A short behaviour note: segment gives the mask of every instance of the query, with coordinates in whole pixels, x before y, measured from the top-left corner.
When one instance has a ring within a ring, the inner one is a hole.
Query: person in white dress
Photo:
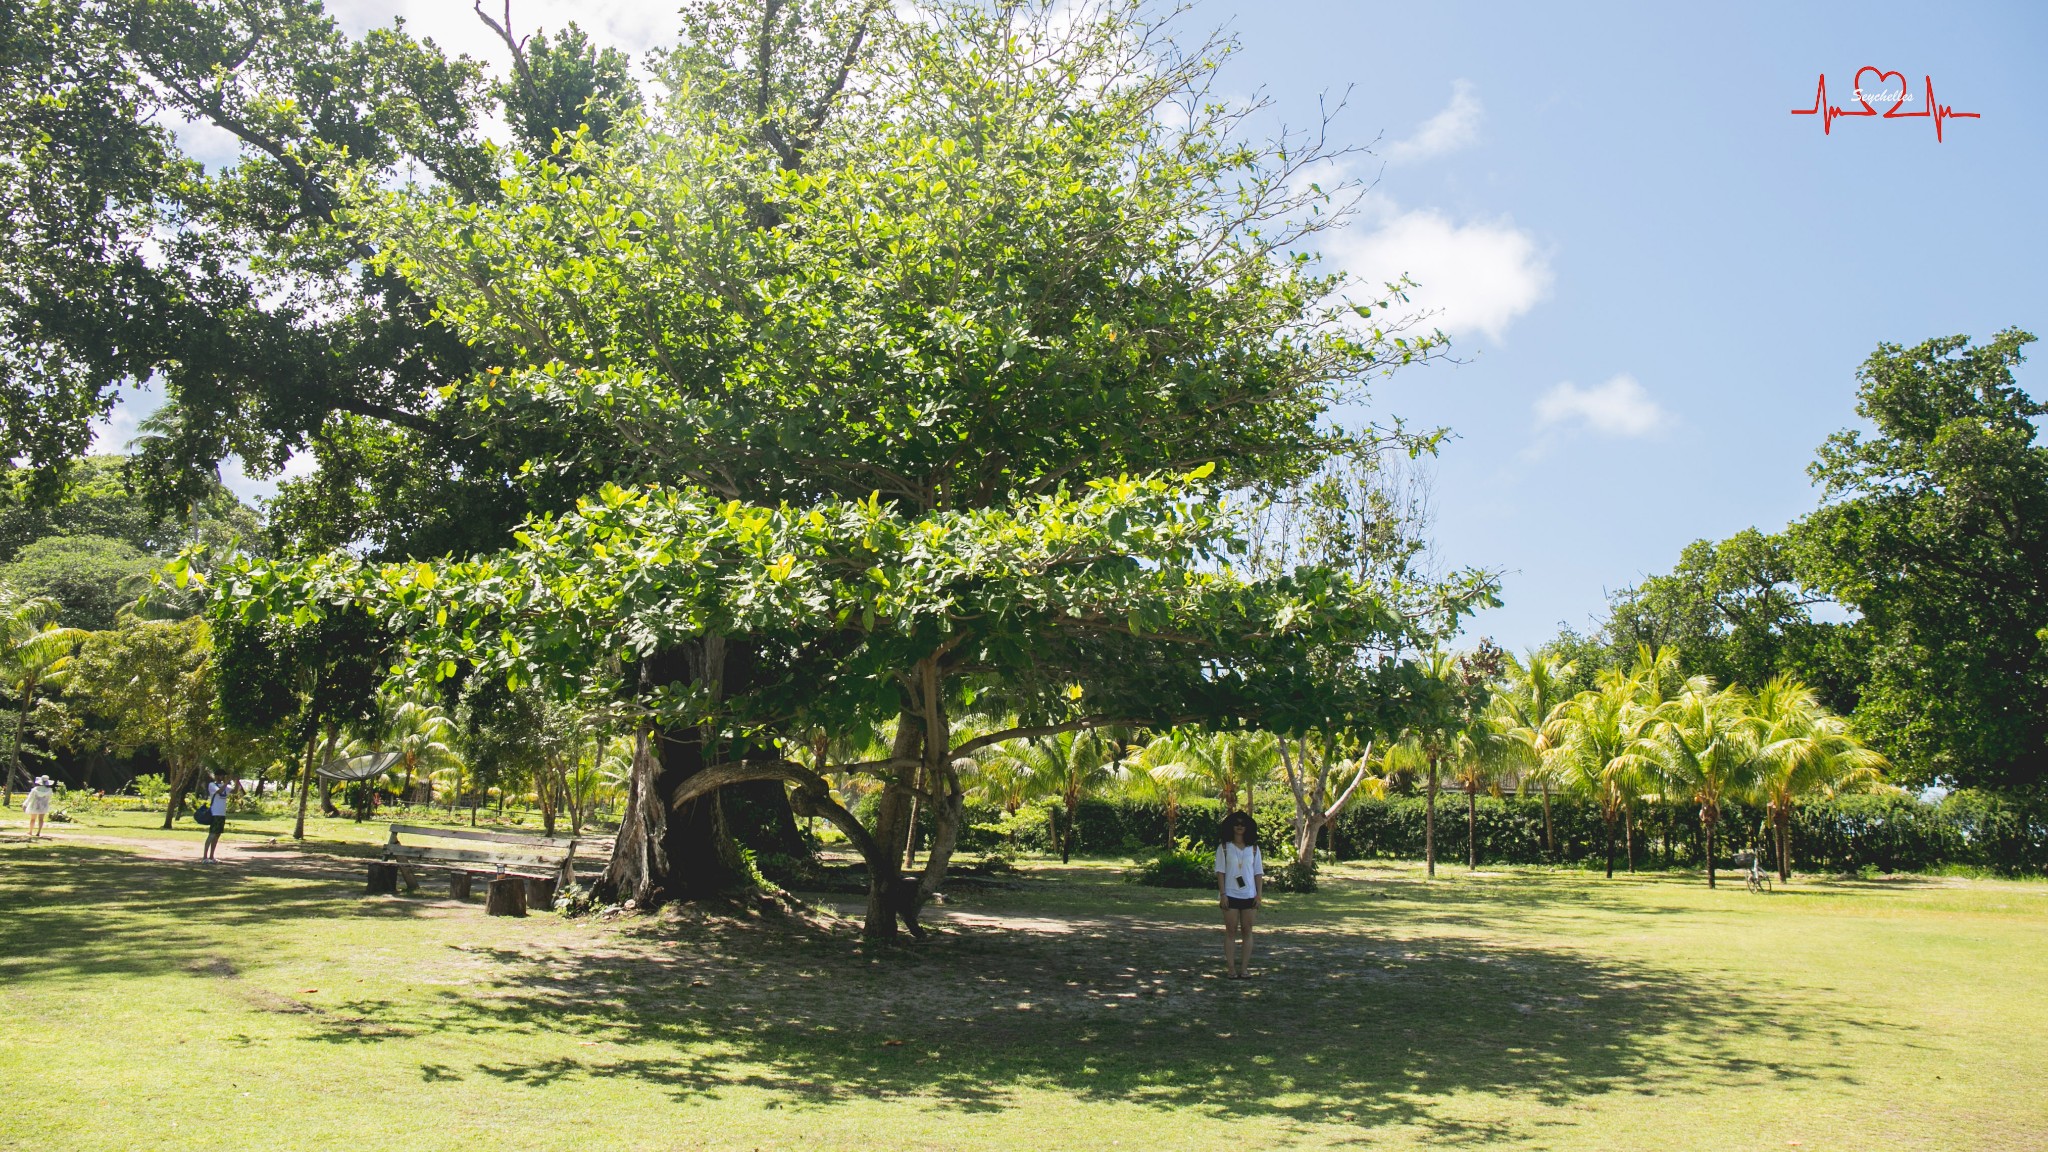
[[[1219,903],[1224,919],[1226,972],[1227,978],[1240,979],[1248,977],[1254,925],[1261,902],[1265,872],[1256,823],[1248,812],[1238,811],[1227,816],[1221,827],[1221,840],[1216,851],[1215,869],[1218,879]]]
[[[46,775],[34,778],[31,788],[25,797],[24,812],[29,817],[30,839],[40,839],[51,806],[54,793],[52,779]]]

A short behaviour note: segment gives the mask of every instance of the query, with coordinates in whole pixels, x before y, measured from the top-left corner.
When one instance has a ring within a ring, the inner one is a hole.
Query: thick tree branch
[[[1018,727],[974,738],[951,750],[948,757],[956,761],[986,747],[1011,740],[1121,725],[1157,727],[1185,723],[1194,717],[1182,717],[1167,721],[1127,717],[1097,716],[1059,724]]]

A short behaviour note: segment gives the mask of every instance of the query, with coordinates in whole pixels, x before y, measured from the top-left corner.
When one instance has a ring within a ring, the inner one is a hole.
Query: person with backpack
[[[209,829],[204,846],[202,858],[203,862],[216,862],[217,845],[225,828],[229,785],[224,773],[216,771],[211,781],[206,785],[202,823],[208,824]]]

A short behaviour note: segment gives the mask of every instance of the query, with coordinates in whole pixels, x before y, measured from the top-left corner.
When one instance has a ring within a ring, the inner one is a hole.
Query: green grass
[[[140,808],[132,798],[112,798],[72,808],[72,822],[50,825],[54,832],[90,838],[107,836],[168,839],[172,842],[203,835],[204,830],[186,812],[169,831],[162,830],[162,807]],[[458,809],[452,818],[445,809],[410,808],[359,823],[351,816],[327,817],[319,815],[316,807],[307,817],[305,845],[322,852],[338,847],[383,845],[390,822],[470,828],[468,809]],[[296,821],[296,809],[290,804],[266,804],[262,814],[237,812],[230,817],[225,838],[231,843],[253,843],[289,840]],[[485,829],[513,830],[538,835],[543,828],[538,813],[514,811],[499,819],[489,808],[479,811],[476,826]],[[615,826],[586,827],[586,834],[609,842]],[[566,819],[558,827],[558,835],[569,835]],[[26,828],[18,818],[12,824]]]
[[[2048,1139],[2048,884],[1964,879],[1803,882],[1766,898],[1681,875],[1607,881],[1575,871],[1448,869],[1431,885],[1410,866],[1336,867],[1317,894],[1270,900],[1253,982],[1218,981],[1212,896],[1122,884],[1113,863],[1031,864],[1019,889],[965,895],[935,914],[944,931],[927,946],[862,948],[850,921],[693,910],[654,920],[487,919],[474,904],[362,896],[359,864],[243,842],[215,869],[193,865],[198,835],[62,829],[98,840],[24,845],[15,822],[0,849],[0,1076],[10,1098],[0,1148],[83,1149],[852,1148],[1492,1147],[1546,1149],[2034,1149]]]

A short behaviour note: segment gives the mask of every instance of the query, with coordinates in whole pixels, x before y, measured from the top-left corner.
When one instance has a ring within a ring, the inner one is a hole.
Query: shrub
[[[1317,885],[1316,863],[1312,855],[1307,861],[1289,860],[1277,867],[1269,868],[1264,886],[1266,891],[1309,893],[1315,892]]]
[[[1127,882],[1172,888],[1210,888],[1217,884],[1214,853],[1190,849],[1184,840],[1181,846],[1171,850],[1162,850],[1141,861],[1126,873]]]
[[[777,852],[767,852],[759,855],[756,861],[760,875],[784,888],[813,886],[822,879],[822,872],[814,858],[793,856]],[[742,848],[743,855],[750,852]]]
[[[2048,871],[2048,806],[1962,791],[1935,803],[1904,795],[1856,795],[1802,805],[1793,816],[1794,867],[1802,871],[1851,873],[1868,864],[1888,873],[1965,866],[2010,875]],[[1553,852],[1545,847],[1542,801],[1538,797],[1481,797],[1476,805],[1478,856],[1481,865],[1553,863],[1604,868],[1605,830],[1597,805],[1573,796],[1552,797]],[[1355,799],[1326,833],[1335,860],[1422,858],[1426,801],[1419,795]],[[1089,798],[1077,807],[1075,852],[1080,855],[1141,854],[1151,860],[1166,841],[1165,812],[1158,803],[1120,798]],[[1044,800],[1012,815],[993,807],[969,806],[957,846],[965,852],[1054,852],[1051,820],[1064,821],[1064,810]],[[1637,867],[1700,867],[1703,841],[1697,806],[1644,804],[1635,814],[1634,835]],[[1769,846],[1762,809],[1733,803],[1723,809],[1715,844],[1721,867],[1751,844]],[[1439,863],[1455,867],[1466,860],[1465,802],[1462,794],[1447,791],[1439,796],[1436,842]],[[1262,788],[1255,814],[1270,856],[1283,854],[1290,837],[1292,809],[1276,791]],[[1211,799],[1184,803],[1176,830],[1184,844],[1212,846],[1222,806]],[[920,810],[921,845],[930,843],[929,813]],[[1617,827],[1615,868],[1627,867]],[[872,799],[865,799],[857,812],[871,819]]]

